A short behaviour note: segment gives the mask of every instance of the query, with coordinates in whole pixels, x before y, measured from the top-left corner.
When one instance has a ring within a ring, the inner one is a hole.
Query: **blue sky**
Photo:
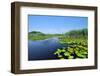
[[[39,15],[29,15],[28,18],[28,32],[34,31],[38,31],[42,32],[46,34],[54,34],[59,33],[59,34],[73,30],[82,29],[83,28],[87,28],[88,24],[88,17],[82,17],[68,16],[53,16]]]

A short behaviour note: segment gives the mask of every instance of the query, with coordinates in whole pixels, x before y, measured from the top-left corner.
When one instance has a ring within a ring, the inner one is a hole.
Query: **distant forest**
[[[64,35],[68,37],[75,38],[83,37],[87,37],[88,35],[88,29],[82,29],[78,30],[73,30],[65,33]]]
[[[68,32],[66,32],[62,34],[45,34],[39,31],[33,31],[28,33],[29,39],[33,40],[37,40],[49,38],[54,37],[60,37],[64,36],[62,37],[73,38],[87,38],[88,34],[88,29],[86,28],[82,29],[76,30],[72,30]],[[36,38],[37,37],[39,38]]]

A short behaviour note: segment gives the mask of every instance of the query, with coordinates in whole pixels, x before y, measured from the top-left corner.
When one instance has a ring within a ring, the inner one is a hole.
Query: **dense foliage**
[[[87,38],[88,32],[88,30],[86,29],[82,29],[78,30],[73,30],[65,33],[65,37],[66,36],[70,38],[83,38],[81,37]]]

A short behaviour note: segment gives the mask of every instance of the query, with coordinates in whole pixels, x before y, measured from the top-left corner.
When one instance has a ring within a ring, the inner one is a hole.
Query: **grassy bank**
[[[47,38],[59,37],[63,35],[61,34],[44,34],[40,32],[35,32],[37,31],[33,32],[30,32],[28,35],[28,39],[31,40],[35,41],[40,40],[49,39]]]
[[[29,40],[37,41],[38,40],[42,40],[54,37],[52,36],[29,36]]]

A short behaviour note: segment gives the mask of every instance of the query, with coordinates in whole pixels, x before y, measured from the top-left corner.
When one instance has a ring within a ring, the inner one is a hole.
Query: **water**
[[[43,40],[33,41],[29,40],[28,43],[28,60],[47,60],[54,59],[58,59],[54,54],[55,51],[59,48],[61,48],[65,46],[66,45],[63,45],[58,42],[58,38],[51,38]]]

